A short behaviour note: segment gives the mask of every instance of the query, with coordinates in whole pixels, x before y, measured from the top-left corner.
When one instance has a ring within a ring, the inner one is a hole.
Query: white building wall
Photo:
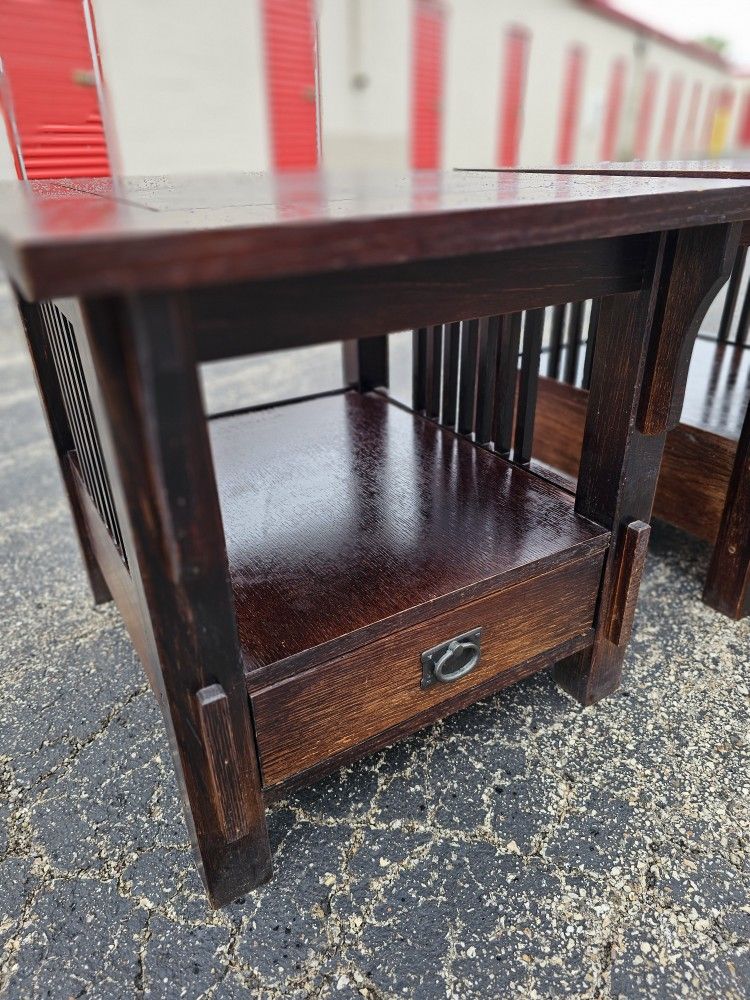
[[[400,0],[318,0],[319,77],[322,143],[324,159],[328,166],[345,168],[356,166],[407,168],[409,160],[409,150],[412,22],[410,4]]]
[[[92,0],[102,62],[122,170],[129,174],[267,169],[270,162],[266,113],[262,33],[258,0],[224,0],[218,5],[196,0]]]
[[[643,79],[652,66],[658,70],[658,82],[646,154],[650,159],[658,156],[668,102],[670,81],[675,74],[683,78],[672,156],[708,153],[704,147],[685,151],[682,143],[692,84],[697,78],[704,85],[695,134],[699,141],[703,135],[706,105],[712,90],[733,83],[722,70],[605,18],[588,12],[572,0],[506,0],[500,5],[489,5],[483,0],[453,0],[450,6],[447,61],[447,95],[444,141],[444,166],[495,166],[501,117],[500,96],[505,35],[509,27],[520,26],[529,32],[530,40],[519,163],[523,166],[555,165],[567,54],[572,45],[581,45],[584,51],[583,85],[573,160],[580,163],[595,162],[602,158],[602,140],[612,68],[618,58],[624,59],[626,70],[624,105],[619,122],[615,158],[632,158]]]
[[[14,160],[11,150],[11,147],[5,126],[0,129],[0,180],[11,180],[16,178],[16,172]]]

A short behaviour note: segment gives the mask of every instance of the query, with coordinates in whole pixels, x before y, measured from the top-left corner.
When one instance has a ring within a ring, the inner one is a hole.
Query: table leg
[[[744,421],[732,470],[723,513],[707,576],[703,598],[711,607],[733,618],[740,618],[750,613],[750,407]]]
[[[95,408],[121,520],[130,569],[142,609],[150,662],[146,665],[166,720],[188,825],[211,903],[221,906],[271,877],[271,859],[248,699],[239,649],[224,537],[205,416],[203,412],[195,358],[175,299],[156,294],[127,299],[86,301],[82,307]]]
[[[678,423],[693,343],[710,302],[730,273],[740,227],[721,225],[666,234],[659,238],[659,249],[650,268],[651,277],[642,291],[611,297],[602,302],[592,365],[590,390],[576,500],[577,512],[611,528],[613,537],[604,570],[594,646],[557,665],[556,674],[562,686],[584,704],[592,704],[618,688],[627,644],[612,642],[610,627],[620,565],[629,524],[649,521],[667,432]]]
[[[98,605],[110,601],[112,597],[94,553],[79,496],[73,481],[73,476],[68,457],[76,448],[74,437],[54,361],[47,331],[41,315],[40,304],[27,302],[18,294],[16,298],[23,324],[39,391],[62,475],[94,601]]]
[[[378,388],[387,388],[389,383],[388,344],[388,336],[376,336],[372,337],[345,341],[342,346],[343,373],[345,384],[357,388],[363,392]]]

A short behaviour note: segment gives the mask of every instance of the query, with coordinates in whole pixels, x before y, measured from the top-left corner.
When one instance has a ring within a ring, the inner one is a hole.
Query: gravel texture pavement
[[[93,610],[26,352],[7,292],[0,289],[0,996],[12,998],[327,998],[436,1000],[440,998],[746,998],[750,993],[750,624],[729,622],[699,601],[708,549],[663,526],[656,526],[623,688],[607,701],[586,711],[560,692],[548,675],[537,676],[287,799],[269,817],[277,871],[271,884],[218,912],[209,911],[188,847],[164,732],[154,699],[114,608]],[[290,377],[299,393],[307,378],[331,377],[333,354],[326,348],[311,353],[303,366],[259,359],[248,375],[270,399]],[[206,376],[209,405],[231,407],[247,388],[248,372],[230,364]]]

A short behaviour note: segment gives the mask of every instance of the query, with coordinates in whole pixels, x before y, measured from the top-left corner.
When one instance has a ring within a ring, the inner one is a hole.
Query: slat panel
[[[585,304],[582,300],[570,304],[570,309],[567,336],[567,348],[565,362],[564,381],[572,385],[576,385],[580,345],[583,339],[584,308]]]
[[[126,562],[125,549],[108,476],[106,470],[73,328],[69,320],[52,302],[42,302],[40,309],[71,432],[81,474],[85,487],[122,558]]]
[[[495,394],[497,373],[498,339],[501,320],[498,316],[480,319],[479,328],[479,351],[477,389],[476,422],[475,440],[481,444],[488,444],[492,441]]]
[[[460,376],[458,410],[457,429],[459,434],[469,435],[473,433],[475,416],[478,348],[478,332],[479,322],[477,318],[462,322],[460,360]]]
[[[545,314],[543,308],[526,312],[523,331],[523,346],[520,378],[518,382],[518,394],[513,452],[513,459],[516,463],[524,465],[531,461],[540,362]]]
[[[567,305],[555,305],[552,309],[550,335],[550,346],[548,357],[547,375],[552,378],[559,378],[560,364],[565,325]]]
[[[521,312],[502,317],[500,327],[493,439],[496,451],[503,455],[509,455],[513,444],[513,422],[515,403],[518,361],[522,316]]]
[[[457,322],[446,325],[444,329],[443,352],[443,386],[442,421],[445,426],[455,430],[458,407],[458,383],[461,324]]]
[[[589,319],[585,358],[582,384],[582,388],[588,390],[590,386],[591,372],[598,328],[601,305],[601,299],[593,299]]]
[[[434,326],[427,331],[426,344],[426,415],[429,419],[440,420],[441,377],[442,371],[442,326]]]
[[[412,336],[412,406],[415,412],[424,413],[426,409],[427,357],[427,338],[428,332],[426,328],[420,328],[413,331]]]

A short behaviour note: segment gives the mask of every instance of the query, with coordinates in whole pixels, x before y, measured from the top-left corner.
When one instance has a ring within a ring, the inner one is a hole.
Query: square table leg
[[[750,407],[745,417],[735,457],[718,534],[711,557],[703,598],[711,607],[735,619],[750,614]]]
[[[176,297],[155,294],[130,298],[83,301],[82,314],[93,401],[121,521],[130,571],[140,604],[149,676],[164,714],[189,830],[210,899],[218,907],[271,877],[271,859],[248,698],[239,648],[224,536],[206,422],[191,342],[183,327]]]
[[[643,290],[603,300],[595,344],[583,446],[575,506],[579,513],[613,530],[613,541],[605,566],[597,618],[597,631],[594,646],[558,664],[555,673],[562,686],[584,704],[591,704],[613,692],[619,685],[628,636],[612,626],[622,559],[627,556],[626,538],[629,525],[650,520],[666,435],[679,421],[692,347],[703,317],[720,286],[729,276],[739,236],[738,225],[716,225],[662,235],[652,269],[652,278]]]

